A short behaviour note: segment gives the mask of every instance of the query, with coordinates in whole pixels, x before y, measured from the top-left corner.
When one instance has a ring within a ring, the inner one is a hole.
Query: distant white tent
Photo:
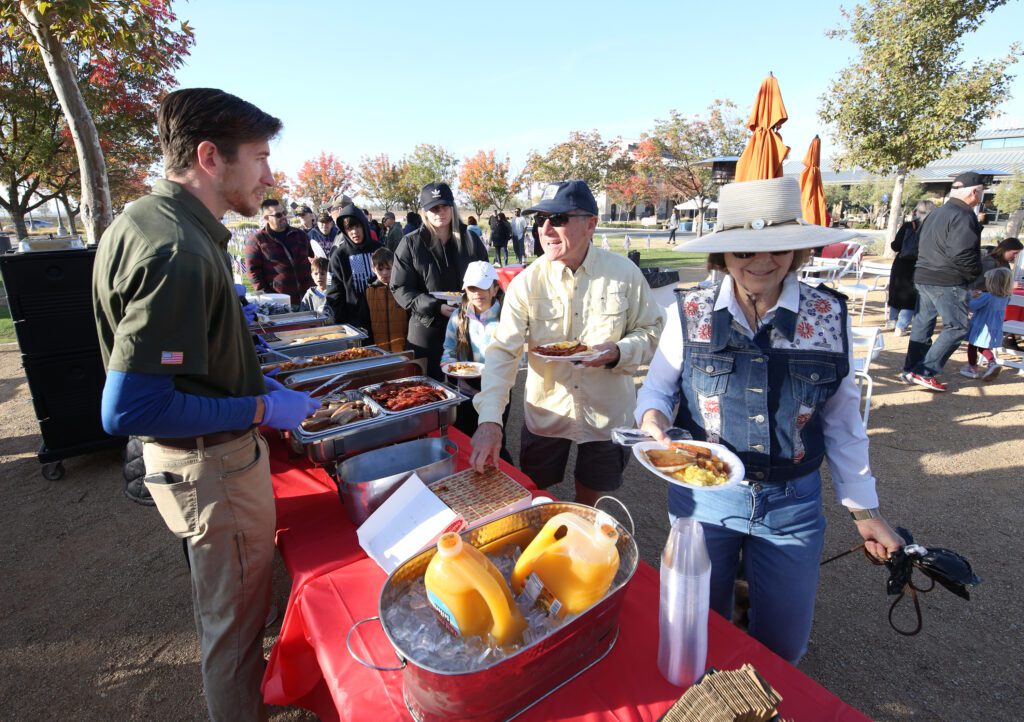
[[[678,204],[673,207],[677,210],[688,210],[695,211],[699,209],[699,206],[696,199],[691,199],[683,203]],[[707,209],[718,209],[718,204],[714,201],[710,201],[703,207]]]

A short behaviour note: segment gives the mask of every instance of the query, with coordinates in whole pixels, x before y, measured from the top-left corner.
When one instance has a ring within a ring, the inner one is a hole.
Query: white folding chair
[[[851,342],[854,354],[854,373],[856,381],[861,390],[863,407],[862,418],[865,430],[867,429],[870,412],[873,389],[873,380],[870,374],[870,366],[884,348],[884,338],[880,333],[880,327],[856,327],[852,329]]]
[[[837,290],[855,300],[860,299],[860,308],[858,324],[862,323],[868,296],[875,292],[887,292],[891,271],[891,264],[872,261],[865,261],[857,268],[855,284],[837,284]],[[887,295],[885,307],[887,310]]]
[[[1019,375],[1024,375],[1024,362],[1013,360],[1002,355],[1003,349],[1001,347],[995,350],[995,363],[1001,366],[1017,369]],[[1003,328],[1004,334],[1011,334],[1019,337],[1024,335],[1024,321],[1004,321]],[[1024,307],[1024,296],[1016,295],[1011,295],[1009,305],[1017,307]]]

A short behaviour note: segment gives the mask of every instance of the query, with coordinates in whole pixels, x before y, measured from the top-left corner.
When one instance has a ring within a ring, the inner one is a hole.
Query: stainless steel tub
[[[627,586],[638,565],[638,550],[632,534],[605,514],[601,517],[615,523],[618,534],[619,569],[606,597],[554,632],[509,657],[476,671],[467,673],[444,672],[422,662],[412,660],[383,621],[382,626],[398,655],[403,673],[405,703],[413,717],[421,722],[495,722],[516,716],[601,660],[614,646],[618,633],[618,620]],[[600,513],[592,507],[569,503],[546,503],[513,513],[463,533],[463,539],[486,552],[497,551],[511,542],[525,548],[549,518],[568,510],[592,520]],[[380,594],[379,613],[381,619],[413,583],[421,579],[437,548],[431,548],[408,560],[388,577]],[[349,630],[349,639],[358,625],[371,620],[361,620]]]
[[[459,448],[445,437],[419,439],[384,447],[352,457],[337,466],[336,481],[342,502],[349,517],[356,526],[360,525],[414,472],[427,484],[450,475],[455,472],[455,456]]]

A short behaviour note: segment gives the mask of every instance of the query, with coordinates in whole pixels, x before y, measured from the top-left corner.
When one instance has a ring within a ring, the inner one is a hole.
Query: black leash
[[[935,581],[926,589],[921,589],[915,586],[909,579],[900,593],[891,605],[888,612],[888,621],[893,630],[904,636],[914,636],[920,632],[923,627],[923,620],[918,593],[925,593],[934,589]],[[894,610],[908,592],[911,594],[916,617],[916,625],[912,630],[908,631],[901,629],[893,622]],[[860,550],[864,550],[865,557],[875,566],[884,566],[886,562],[880,561],[868,553],[863,542],[845,551],[835,555],[821,562],[819,566],[823,566]]]

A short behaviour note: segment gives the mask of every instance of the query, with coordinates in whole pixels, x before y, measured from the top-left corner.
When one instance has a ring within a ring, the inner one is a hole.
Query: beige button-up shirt
[[[525,400],[525,421],[530,431],[541,436],[564,438],[580,443],[610,439],[611,429],[619,425],[632,427],[636,396],[633,374],[653,356],[663,325],[663,315],[638,267],[626,258],[592,246],[576,273],[560,262],[541,257],[510,282],[493,342],[486,350],[482,390],[473,400],[481,422],[502,423],[502,414],[515,379],[524,344],[531,348],[556,341],[577,340],[590,346],[609,341],[617,343],[621,358],[614,368],[588,368],[561,361],[547,361],[530,353]]]

